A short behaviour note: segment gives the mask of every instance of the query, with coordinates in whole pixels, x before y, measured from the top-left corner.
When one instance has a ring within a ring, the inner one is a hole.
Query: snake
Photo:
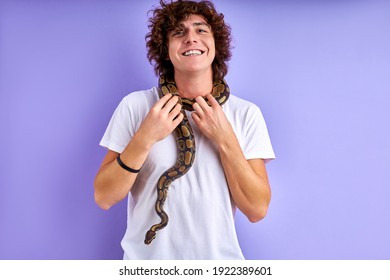
[[[196,150],[195,137],[187,116],[186,111],[192,111],[194,110],[192,106],[195,102],[195,99],[183,98],[180,97],[174,80],[161,76],[160,76],[158,84],[158,92],[160,98],[170,93],[171,95],[179,97],[178,103],[182,105],[181,112],[184,116],[182,120],[174,130],[174,134],[176,139],[177,153],[176,163],[162,174],[159,178],[156,185],[157,195],[155,206],[155,211],[161,220],[159,224],[154,224],[146,233],[144,243],[148,246],[156,237],[156,232],[167,226],[169,219],[168,215],[164,210],[164,205],[168,195],[168,189],[172,182],[187,173],[192,166],[195,159]],[[224,78],[213,82],[212,96],[214,97],[221,106],[228,100],[230,94],[230,90]],[[206,100],[209,106],[211,104]]]

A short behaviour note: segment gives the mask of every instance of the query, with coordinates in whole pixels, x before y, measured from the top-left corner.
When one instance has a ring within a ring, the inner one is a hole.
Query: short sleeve
[[[113,114],[106,130],[100,142],[100,145],[108,149],[118,153],[122,153],[147,115],[153,105],[158,99],[158,93],[155,87],[151,89],[133,92],[123,98],[115,110]]]
[[[245,117],[244,127],[243,128],[244,142],[242,146],[244,155],[245,155],[246,159],[252,159],[259,158],[263,159],[267,162],[275,158],[274,152],[269,135],[266,123],[260,109],[254,104],[249,107]]]
[[[110,150],[120,153],[124,150],[127,145],[134,134],[131,128],[131,116],[129,108],[124,98],[117,107],[114,112],[103,136],[100,142],[100,145]]]

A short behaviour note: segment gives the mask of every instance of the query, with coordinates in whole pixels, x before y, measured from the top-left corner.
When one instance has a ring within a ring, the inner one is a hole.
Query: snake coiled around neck
[[[144,243],[148,245],[156,238],[156,232],[167,226],[169,219],[168,215],[164,210],[164,204],[168,195],[168,189],[172,182],[187,173],[192,166],[195,159],[196,149],[195,137],[187,116],[186,111],[193,111],[192,105],[195,103],[195,99],[180,98],[176,85],[174,81],[161,76],[158,83],[159,95],[160,98],[169,93],[173,95],[179,96],[179,102],[182,106],[181,112],[184,116],[183,120],[180,123],[175,129],[174,132],[176,138],[177,150],[177,156],[176,163],[162,174],[159,179],[156,186],[157,192],[157,197],[155,205],[155,211],[161,220],[159,224],[155,224],[146,232]],[[222,79],[214,82],[213,87],[212,94],[219,104],[222,105],[228,100],[230,94],[230,90],[226,82]]]

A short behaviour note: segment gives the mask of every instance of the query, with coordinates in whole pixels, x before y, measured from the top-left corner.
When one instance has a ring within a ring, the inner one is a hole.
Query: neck
[[[199,96],[206,96],[207,94],[212,92],[213,82],[212,73],[207,73],[199,75],[182,75],[179,73],[175,73],[174,77],[175,81],[180,97],[185,98],[195,98]]]

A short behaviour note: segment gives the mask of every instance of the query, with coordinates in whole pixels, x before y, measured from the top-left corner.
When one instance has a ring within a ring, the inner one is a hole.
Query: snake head
[[[150,230],[146,233],[144,242],[147,246],[148,245],[154,240],[156,236],[156,232],[155,232],[151,230]]]

